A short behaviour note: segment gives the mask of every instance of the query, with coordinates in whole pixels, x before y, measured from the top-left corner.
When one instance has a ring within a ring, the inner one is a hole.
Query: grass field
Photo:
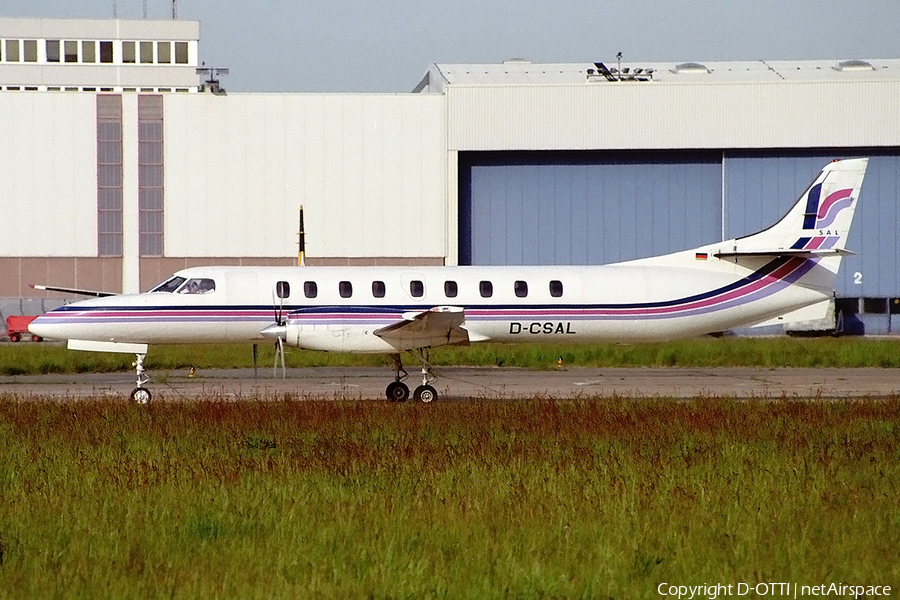
[[[900,398],[846,402],[737,402],[725,399],[665,400],[586,399],[577,401],[461,402],[426,405],[373,402],[319,402],[163,403],[145,406],[99,400],[70,403],[0,399],[0,598],[655,598],[659,583],[691,585],[764,581],[880,585],[900,585]]]
[[[554,369],[560,356],[568,366],[602,367],[674,366],[693,367],[744,366],[777,367],[900,367],[900,339],[842,338],[798,338],[782,337],[760,338],[735,337],[715,338],[706,337],[668,343],[627,345],[611,344],[577,346],[524,344],[520,345],[479,344],[468,347],[445,347],[432,350],[432,361],[435,365],[512,366],[536,369]],[[125,371],[132,370],[133,355],[69,351],[60,345],[21,343],[0,345],[0,375]],[[195,365],[198,369],[252,367],[252,351],[249,345],[212,345],[208,346],[152,346],[147,358],[147,368],[156,371],[183,370]],[[286,348],[286,363],[290,367],[343,366],[390,366],[389,358],[382,355],[355,355],[327,353]],[[259,347],[259,365],[270,367],[274,361],[272,345],[264,344]]]

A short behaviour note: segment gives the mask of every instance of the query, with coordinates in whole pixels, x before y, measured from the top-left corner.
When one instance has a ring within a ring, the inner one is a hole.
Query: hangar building
[[[308,264],[599,264],[674,251],[754,232],[778,220],[827,161],[849,156],[872,156],[849,245],[858,254],[845,259],[837,284],[842,309],[859,310],[869,332],[900,331],[891,314],[900,312],[897,244],[900,150],[900,59],[628,64],[535,64],[519,59],[491,65],[433,64],[412,92],[391,94],[203,93],[197,74],[200,25],[195,21],[0,19],[0,313],[37,313],[63,300],[28,288],[31,282],[126,293],[148,288],[181,267],[202,264],[295,264],[299,210],[304,205]]]

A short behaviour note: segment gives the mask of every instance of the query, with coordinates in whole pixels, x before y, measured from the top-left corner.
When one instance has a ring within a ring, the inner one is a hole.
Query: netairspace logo
[[[862,596],[869,597],[888,596],[891,592],[891,586],[871,585],[846,585],[842,583],[811,585],[783,582],[768,582],[752,584],[743,583],[731,584],[707,584],[692,586],[679,585],[663,582],[656,588],[659,595],[688,600],[705,598],[711,600],[721,597],[746,596],[752,593],[757,597],[789,597],[794,598],[824,596],[857,598]]]

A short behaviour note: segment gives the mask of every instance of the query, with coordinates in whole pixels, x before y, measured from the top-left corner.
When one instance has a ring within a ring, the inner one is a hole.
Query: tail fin
[[[867,158],[856,159],[836,160],[825,167],[786,215],[776,224],[758,233],[732,240],[730,248],[723,248],[714,255],[719,258],[726,258],[748,256],[789,256],[818,257],[851,254],[844,248],[868,162]]]

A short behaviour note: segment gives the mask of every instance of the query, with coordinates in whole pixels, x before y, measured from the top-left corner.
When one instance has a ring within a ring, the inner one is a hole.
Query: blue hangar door
[[[610,263],[678,251],[722,239],[722,152],[686,151],[657,152],[639,151],[532,151],[528,152],[460,152],[459,157],[459,243],[460,265],[577,265]]]

